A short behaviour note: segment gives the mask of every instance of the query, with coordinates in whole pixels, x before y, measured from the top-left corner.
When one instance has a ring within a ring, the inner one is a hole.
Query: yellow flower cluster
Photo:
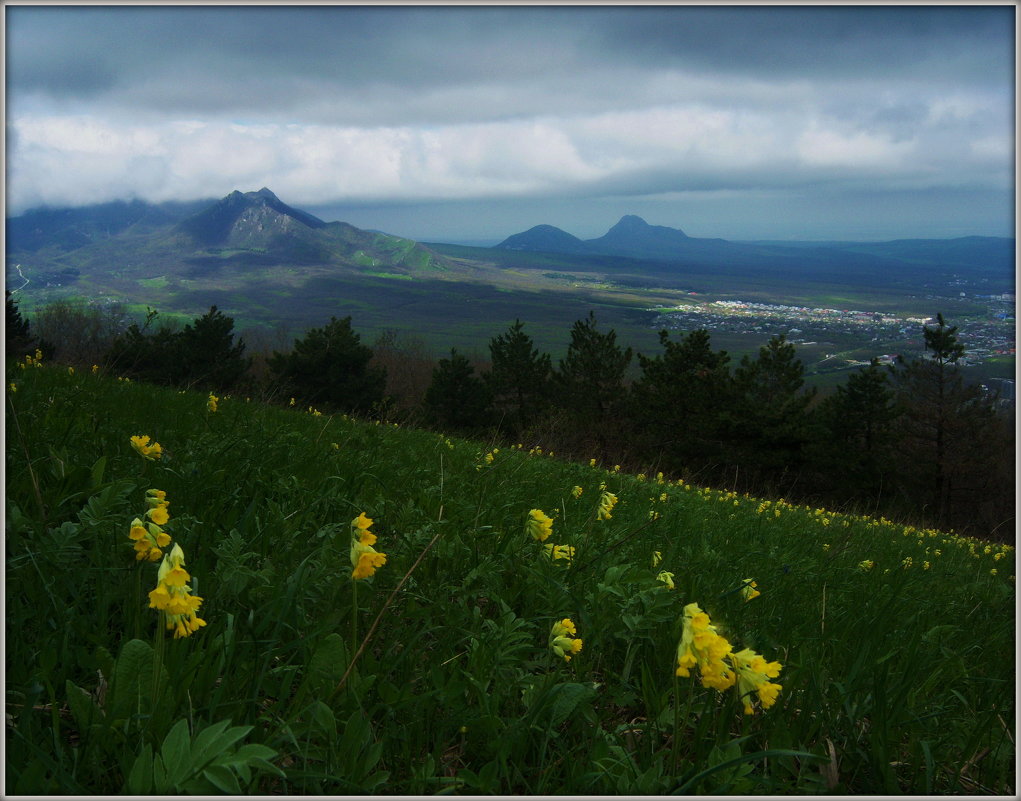
[[[779,662],[766,662],[763,657],[749,648],[735,653],[731,645],[711,623],[708,615],[694,602],[684,607],[682,636],[677,648],[677,676],[688,677],[692,668],[698,668],[703,686],[722,692],[736,685],[738,694],[743,704],[745,714],[754,714],[752,695],[757,696],[762,709],[767,709],[775,703],[782,686],[768,680],[778,677],[782,667]]]
[[[130,438],[131,445],[137,453],[147,460],[153,461],[159,459],[162,454],[162,446],[157,442],[153,442],[150,446],[150,437],[147,435],[135,435]]]
[[[209,393],[207,401],[207,412],[213,413],[217,411],[219,398],[212,393]]]
[[[556,545],[548,543],[543,546],[545,555],[552,560],[565,559],[570,565],[575,553],[575,547],[568,545]]]
[[[191,595],[191,588],[187,583],[191,577],[184,568],[185,561],[183,552],[179,545],[175,543],[169,555],[165,556],[159,570],[157,587],[149,593],[150,602],[149,606],[163,612],[166,617],[166,629],[174,631],[175,638],[187,637],[207,623],[196,615],[203,600],[201,597]]]
[[[684,606],[682,636],[677,648],[676,676],[689,677],[691,668],[698,667],[703,686],[723,691],[734,685],[736,677],[724,658],[732,651],[730,643],[718,633],[716,627],[711,624],[709,617],[695,602]]]
[[[356,580],[363,579],[373,575],[378,567],[386,563],[386,554],[377,551],[372,547],[376,542],[377,538],[369,529],[374,522],[363,513],[351,522],[351,539],[350,558],[352,566],[352,578]]]
[[[165,498],[166,494],[163,490],[149,489],[146,493],[146,500],[149,507],[145,515],[150,520],[145,522],[137,517],[132,520],[129,536],[135,543],[136,560],[140,561],[144,560],[155,561],[163,555],[161,549],[166,547],[172,539],[160,528],[169,521],[169,515],[166,509],[169,503]]]
[[[609,520],[612,516],[611,512],[618,501],[617,496],[610,492],[604,489],[601,493],[597,511],[597,520]]]
[[[569,662],[572,657],[582,650],[583,641],[575,637],[577,633],[576,626],[570,618],[565,618],[553,624],[549,638],[549,645],[555,655],[564,658],[565,662]]]
[[[43,357],[42,350],[36,348],[34,357],[31,355],[26,355],[23,362],[18,362],[18,367],[21,369],[25,369],[32,366],[41,367]]]
[[[868,572],[873,568],[875,564],[873,560],[866,559],[859,563],[858,568],[864,572]]]
[[[580,498],[583,492],[582,486],[574,486],[571,492],[572,497],[576,499]]]
[[[667,589],[675,589],[674,578],[674,572],[662,571],[657,575],[656,579],[666,585]]]
[[[741,651],[730,654],[729,658],[737,673],[738,687],[738,694],[743,703],[745,715],[753,715],[752,694],[757,695],[762,708],[767,709],[774,705],[783,686],[768,680],[778,676],[782,666],[778,661],[768,662],[760,655],[750,649],[746,648]]]
[[[552,519],[539,509],[531,509],[526,522],[526,532],[536,540],[542,542],[546,540],[552,533]]]

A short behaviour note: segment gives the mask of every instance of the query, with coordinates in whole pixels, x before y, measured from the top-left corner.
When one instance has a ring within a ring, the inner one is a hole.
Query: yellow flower
[[[98,372],[99,368],[98,364],[93,364],[91,368],[91,372],[94,374]]]
[[[605,490],[601,494],[597,514],[597,520],[609,520],[612,516],[611,512],[618,500],[617,496]]]
[[[675,589],[675,585],[673,579],[675,574],[672,572],[662,571],[656,576],[657,580],[665,584],[668,589]]]
[[[369,531],[369,527],[373,524],[373,520],[367,517],[363,512],[351,522],[352,536],[350,551],[350,558],[352,566],[352,578],[358,580],[371,576],[386,562],[386,554],[378,552],[372,547],[376,541],[376,535]]]
[[[545,515],[545,513],[538,509],[532,509],[529,514],[526,524],[526,533],[530,534],[534,539],[541,542],[546,540],[552,533],[552,519]]]
[[[761,595],[761,592],[756,589],[757,583],[750,579],[745,579],[744,584],[741,589],[741,594],[746,602],[751,600]]]
[[[174,631],[175,638],[187,637],[207,623],[196,615],[203,598],[191,595],[191,587],[186,583],[190,577],[183,567],[185,561],[183,552],[179,545],[175,544],[170,554],[164,557],[159,569],[157,587],[149,593],[150,602],[149,606],[163,612],[166,618],[166,629]]]
[[[662,555],[661,551],[653,551],[651,561],[651,566],[654,568],[660,564],[662,560]]]
[[[549,638],[549,644],[554,654],[563,658],[567,663],[576,654],[582,650],[583,640],[574,637],[577,633],[575,625],[570,618],[565,618],[553,624]]]
[[[164,502],[148,510],[146,514],[156,525],[164,525],[168,522],[169,518],[166,508],[167,504]]]
[[[589,463],[591,468],[592,467],[594,468],[596,465],[596,460],[595,458],[591,458]]]
[[[864,560],[858,564],[858,568],[864,572],[870,571],[874,566],[874,560]]]
[[[70,376],[73,376],[75,373],[74,367],[70,365],[67,369]]]
[[[583,491],[582,487],[578,486],[574,486],[571,492],[573,498],[577,499],[582,495]],[[13,388],[13,383],[12,386]]]
[[[743,703],[745,714],[752,715],[754,711],[751,694],[757,695],[762,708],[767,709],[773,705],[783,685],[769,682],[768,679],[778,677],[782,665],[776,661],[767,663],[763,657],[750,649],[746,648],[739,652],[730,654],[729,658],[737,673],[737,691]]]
[[[718,633],[716,627],[711,625],[709,616],[699,608],[695,602],[684,606],[682,637],[677,648],[677,661],[676,676],[689,677],[691,668],[698,666],[703,686],[723,691],[734,685],[736,678],[729,666],[724,660],[732,651],[730,643]]]
[[[13,382],[9,382],[9,391],[13,393],[17,391],[17,385]]]
[[[130,438],[131,446],[144,458],[151,461],[159,459],[162,453],[162,448],[159,443],[154,442],[150,445],[150,437],[147,435],[137,435]]]
[[[209,393],[207,401],[207,411],[212,413],[217,411],[219,398],[212,393]]]
[[[563,559],[570,563],[574,557],[575,549],[573,546],[565,545],[556,545],[548,543],[543,546],[545,555],[552,560]]]

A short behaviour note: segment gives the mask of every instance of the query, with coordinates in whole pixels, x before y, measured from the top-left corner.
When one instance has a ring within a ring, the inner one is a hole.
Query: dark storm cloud
[[[1013,59],[1011,40],[1002,34],[1013,26],[1012,7],[961,8],[945,7],[788,7],[743,7],[672,9],[649,8],[635,14],[613,13],[613,28],[602,32],[601,45],[635,55],[648,64],[667,62],[730,73],[751,72],[790,77],[801,76],[810,70],[813,76],[861,78],[868,76],[888,76],[891,70],[932,79],[946,74],[956,82],[963,80],[983,82]]]
[[[133,196],[156,200],[205,196],[268,185],[292,203],[343,208],[473,203],[478,216],[489,200],[571,202],[688,202],[699,193],[728,193],[736,216],[751,193],[828,191],[830,199],[866,188],[873,193],[1003,191],[1013,183],[1014,7],[559,7],[255,6],[97,7],[7,6],[8,204],[13,212],[38,203],[77,203]]]

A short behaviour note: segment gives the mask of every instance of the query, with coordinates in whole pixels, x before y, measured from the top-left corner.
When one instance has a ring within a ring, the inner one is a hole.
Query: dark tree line
[[[286,352],[272,352],[264,375],[254,376],[242,339],[233,333],[233,320],[215,307],[180,330],[158,322],[156,313],[109,338],[101,363],[118,374],[161,384],[225,391],[261,391],[265,397],[322,410],[391,416],[448,432],[540,444],[562,455],[622,464],[636,471],[656,471],[704,484],[875,514],[896,515],[923,524],[1012,539],[1014,515],[1014,419],[978,387],[966,383],[958,363],[964,351],[956,332],[939,314],[935,327],[924,327],[925,356],[884,367],[874,363],[853,373],[824,399],[804,387],[805,371],[793,345],[780,334],[735,365],[726,351],[713,349],[708,331],[701,329],[675,335],[660,331],[660,353],[637,355],[637,377],[630,381],[635,353],[618,343],[614,330],[601,331],[593,313],[573,324],[567,351],[557,364],[537,348],[520,320],[490,340],[488,364],[453,350],[435,364],[427,381],[421,352],[398,348],[392,333],[378,342],[382,362],[360,338],[347,317],[310,330]],[[27,351],[38,344],[9,296],[7,300],[7,352]]]

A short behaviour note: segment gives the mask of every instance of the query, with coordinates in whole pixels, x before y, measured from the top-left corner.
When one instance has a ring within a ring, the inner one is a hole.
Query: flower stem
[[[357,633],[357,595],[358,579],[352,579],[352,599],[351,622],[351,648],[350,652],[353,656],[358,646]]]
[[[152,698],[152,707],[154,711],[157,706],[160,690],[160,682],[162,671],[165,646],[165,639],[167,612],[161,609],[158,614],[157,629],[155,640],[153,667]]]

